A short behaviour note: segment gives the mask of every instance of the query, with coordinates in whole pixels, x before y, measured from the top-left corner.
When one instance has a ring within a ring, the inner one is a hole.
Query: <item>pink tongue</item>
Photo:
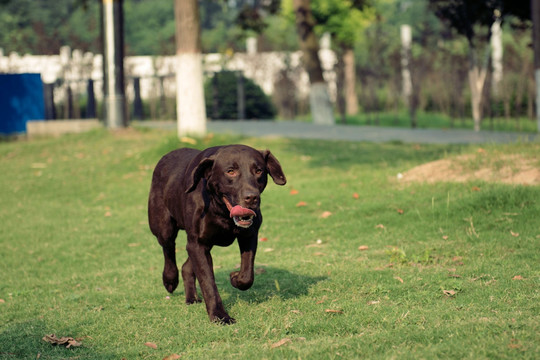
[[[230,211],[230,216],[231,218],[236,216],[237,217],[249,216],[250,215],[255,216],[256,214],[255,212],[250,209],[245,208],[239,205],[235,205],[237,206],[232,207]]]

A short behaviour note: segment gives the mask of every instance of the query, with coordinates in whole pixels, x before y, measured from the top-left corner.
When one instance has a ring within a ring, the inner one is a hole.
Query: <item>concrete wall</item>
[[[68,82],[74,92],[82,94],[86,92],[86,80],[91,79],[95,80],[95,92],[98,99],[102,98],[102,54],[83,53],[78,50],[72,50],[68,47],[63,47],[58,55],[48,56],[12,54],[4,55],[0,48],[0,73],[40,73],[44,83],[53,83],[58,82],[55,92],[55,99],[61,101],[66,94],[59,82]],[[229,70],[242,70],[245,76],[251,78],[269,95],[274,94],[274,84],[285,74],[294,82],[297,89],[297,97],[302,98],[307,96],[309,89],[308,75],[301,66],[301,52],[286,53],[279,52],[249,54],[245,53],[237,53],[232,55],[216,54],[204,54],[204,69],[207,76],[224,69]],[[176,90],[175,74],[176,62],[176,56],[134,56],[125,58],[126,85],[128,102],[133,99],[132,77],[141,77],[141,95],[143,99],[159,96],[162,84],[166,96],[174,97]],[[326,79],[329,84],[330,95],[335,99],[335,74],[333,69],[336,61],[335,53],[328,49],[320,50],[320,55]]]

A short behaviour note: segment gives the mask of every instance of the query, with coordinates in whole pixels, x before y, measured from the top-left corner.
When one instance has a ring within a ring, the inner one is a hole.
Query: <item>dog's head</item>
[[[287,182],[278,159],[268,150],[259,151],[245,145],[230,145],[218,148],[212,154],[201,159],[191,174],[192,184],[186,192],[190,192],[194,190],[201,179],[206,179],[206,185],[208,190],[220,206],[226,207],[237,226],[247,228],[251,226],[254,218],[259,213],[260,196],[267,184],[267,176],[269,175],[277,185],[283,185]]]

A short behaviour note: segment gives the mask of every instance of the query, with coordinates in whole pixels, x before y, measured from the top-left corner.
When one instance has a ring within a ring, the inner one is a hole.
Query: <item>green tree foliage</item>
[[[126,55],[171,55],[176,53],[175,36],[174,0],[126,0],[124,3],[124,26],[126,50]]]
[[[474,47],[477,35],[482,40],[488,40],[490,37],[490,28],[498,16],[504,18],[508,16],[514,16],[522,20],[527,20],[531,18],[530,0],[429,0],[430,7],[437,16],[449,25],[460,34],[466,37],[470,44]]]
[[[334,41],[337,42],[338,46],[352,48],[365,27],[374,19],[374,12],[368,0],[312,0],[312,11],[317,23],[316,31],[320,34],[326,32],[330,33]]]
[[[484,90],[486,82],[491,49],[489,42],[492,34],[492,26],[495,22],[499,22],[509,15],[515,13],[522,17],[527,15],[527,11],[522,8],[530,9],[528,0],[487,0],[430,0],[430,7],[436,15],[458,33],[466,37],[469,45],[469,70],[468,74],[471,94],[471,103],[475,130],[479,131],[483,116],[485,101]],[[481,60],[478,53],[483,48],[484,54]]]
[[[237,14],[236,9],[229,6],[226,1],[218,0],[203,0],[200,2],[201,30],[201,37],[203,52],[215,52],[224,53],[230,50],[239,50],[243,48],[244,38],[243,30],[236,26],[235,21]]]
[[[60,47],[64,45],[70,45],[81,50],[98,52],[99,48],[99,35],[100,31],[99,8],[96,3],[86,0],[69,0],[47,1],[23,0],[3,0],[0,4],[0,45],[6,53],[13,52],[39,54],[58,54]]]
[[[236,19],[236,23],[244,30],[250,30],[260,34],[266,29],[268,25],[266,21],[268,16],[276,14],[279,12],[281,4],[281,0],[268,0],[264,1],[242,0],[237,0],[235,2],[239,10]]]
[[[233,2],[222,0],[202,0],[201,4],[202,36],[203,48],[204,52],[218,52],[245,51],[245,41],[248,36],[254,36],[258,38],[258,47],[260,51],[291,51],[299,49],[295,33],[294,23],[282,16],[281,0],[260,1],[238,0]]]
[[[49,55],[58,54],[60,46],[68,45],[72,48],[97,53],[101,52],[101,39],[100,0],[57,0],[53,1],[35,0],[0,0],[0,46],[6,54],[12,52]],[[200,0],[200,8],[203,52],[213,52],[244,51],[246,35],[259,35],[260,48],[266,50],[293,50],[298,48],[293,25],[278,15],[280,0],[263,2],[212,0]],[[175,53],[174,0],[124,0],[124,26],[126,55],[171,55]],[[265,34],[258,34],[255,30],[261,31],[266,28]]]
[[[374,21],[375,15],[374,9],[371,5],[370,0],[311,0],[311,9],[316,22],[315,31],[320,36],[324,33],[330,33],[333,40],[337,42],[339,46],[354,47],[355,44],[362,35],[364,29]],[[281,16],[289,20],[293,24],[295,17],[292,0],[282,0],[282,9]]]

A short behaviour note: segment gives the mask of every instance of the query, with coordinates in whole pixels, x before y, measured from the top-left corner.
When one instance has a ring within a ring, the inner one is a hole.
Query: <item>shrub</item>
[[[237,109],[238,94],[237,90],[239,85],[238,74],[232,71],[223,71],[215,73],[213,77],[208,79],[205,84],[205,94],[207,117],[214,119],[238,119],[238,107]],[[245,119],[270,119],[274,118],[276,114],[276,110],[269,97],[264,93],[262,89],[249,78],[243,77],[243,82],[245,98]]]

